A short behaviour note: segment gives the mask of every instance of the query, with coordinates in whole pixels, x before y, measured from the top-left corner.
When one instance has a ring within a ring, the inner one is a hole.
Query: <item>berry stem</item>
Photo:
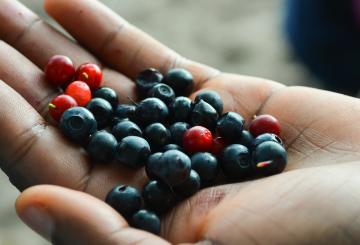
[[[270,160],[269,161],[265,161],[263,162],[257,163],[256,167],[258,168],[262,168],[268,166],[269,165],[274,161]]]
[[[50,108],[55,109],[56,107],[57,106],[52,103],[49,103],[48,106]]]
[[[138,106],[138,102],[137,104],[131,97],[127,96],[128,99],[136,106]]]

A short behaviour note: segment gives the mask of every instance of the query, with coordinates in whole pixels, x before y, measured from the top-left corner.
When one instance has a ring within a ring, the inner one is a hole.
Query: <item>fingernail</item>
[[[24,209],[22,213],[20,215],[21,219],[30,227],[35,231],[45,238],[49,240],[51,239],[52,229],[53,231],[53,224],[54,226],[53,220],[48,212],[44,209],[40,207],[36,207],[32,206]]]

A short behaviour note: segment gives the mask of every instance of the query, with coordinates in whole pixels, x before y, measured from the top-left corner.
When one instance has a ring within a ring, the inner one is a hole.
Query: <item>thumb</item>
[[[126,221],[113,209],[101,200],[84,193],[56,186],[42,185],[29,188],[22,193],[16,202],[16,207],[17,213],[21,219],[35,231],[55,244],[135,244],[168,244],[165,240],[150,233],[129,227]]]

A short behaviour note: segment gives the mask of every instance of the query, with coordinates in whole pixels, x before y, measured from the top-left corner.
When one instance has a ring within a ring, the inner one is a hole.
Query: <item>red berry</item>
[[[49,104],[49,112],[52,117],[55,121],[59,121],[63,113],[69,108],[77,106],[77,101],[76,103],[75,99],[68,95],[63,94],[54,98]]]
[[[260,115],[255,118],[251,123],[249,129],[250,133],[255,137],[262,134],[267,133],[271,133],[280,136],[280,124],[278,120],[274,117],[270,115]]]
[[[102,82],[102,72],[99,66],[95,64],[91,63],[86,63],[79,66],[76,72],[76,80],[82,81],[86,83],[91,89],[92,90],[99,88]]]
[[[228,143],[225,139],[221,137],[216,137],[218,138],[213,139],[213,143],[211,151],[212,154],[216,156],[220,155],[224,149],[228,144]]]
[[[186,131],[183,137],[183,146],[185,150],[189,153],[202,152],[210,152],[212,148],[213,140],[212,133],[207,128],[200,126],[196,126],[191,128]]]
[[[68,86],[65,91],[65,95],[66,94],[74,98],[79,106],[84,106],[90,101],[92,97],[90,88],[89,87],[85,82],[79,81],[75,81],[68,85]]]
[[[61,55],[56,55],[52,57],[51,57],[44,69],[45,74],[48,81],[57,86],[59,86],[63,85],[69,81],[73,77],[75,73],[75,69],[73,63],[69,57]]]

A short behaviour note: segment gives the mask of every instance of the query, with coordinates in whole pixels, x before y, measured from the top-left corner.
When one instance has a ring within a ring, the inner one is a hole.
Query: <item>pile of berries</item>
[[[278,120],[270,115],[261,115],[254,118],[248,130],[244,129],[245,120],[236,112],[223,112],[223,103],[218,93],[208,90],[198,93],[193,101],[186,97],[193,90],[194,84],[192,74],[183,69],[171,69],[164,75],[152,68],[142,71],[135,80],[139,94],[143,99],[139,103],[127,104],[119,104],[116,92],[109,87],[101,87],[102,71],[96,64],[83,64],[76,70],[68,57],[58,55],[51,58],[45,69],[47,79],[55,85],[63,87],[65,92],[53,99],[49,105],[49,111],[54,120],[58,121],[61,130],[67,138],[83,146],[91,159],[95,162],[109,163],[115,161],[119,164],[133,169],[144,167],[149,180],[141,192],[131,186],[121,185],[115,186],[107,195],[106,202],[124,216],[132,226],[158,234],[160,230],[160,220],[158,215],[162,215],[171,209],[178,202],[193,195],[202,188],[232,181],[241,181],[259,176],[265,176],[283,172],[287,162],[287,154],[280,138],[280,126]]]

